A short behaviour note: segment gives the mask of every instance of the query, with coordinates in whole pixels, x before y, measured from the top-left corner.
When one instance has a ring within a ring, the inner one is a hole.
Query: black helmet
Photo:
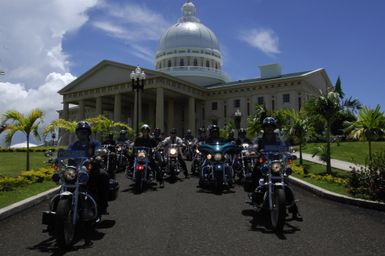
[[[170,131],[170,134],[175,135],[176,133],[176,128],[172,128]]]
[[[198,134],[205,134],[206,132],[205,128],[202,127],[198,129]]]
[[[266,117],[263,121],[263,127],[267,126],[271,126],[275,127],[277,126],[277,122],[275,118],[271,117]]]
[[[143,133],[144,130],[147,130],[149,133],[151,129],[149,125],[145,124],[143,124],[140,129]]]
[[[243,135],[243,138],[246,134],[246,130],[244,128],[240,128],[238,132],[238,136],[242,137]]]
[[[209,134],[212,135],[215,133],[217,133],[219,136],[219,127],[216,125],[212,125],[209,129]]]
[[[189,135],[191,135],[192,131],[189,129],[187,129],[186,133]]]
[[[84,121],[80,121],[77,123],[76,130],[74,131],[78,132],[80,130],[85,130],[89,132],[89,134],[93,133],[91,131],[91,127],[88,122]]]
[[[161,133],[161,129],[159,128],[155,128],[154,130],[154,134],[155,136],[159,136]]]
[[[121,135],[126,135],[127,134],[127,130],[123,129],[118,133]]]

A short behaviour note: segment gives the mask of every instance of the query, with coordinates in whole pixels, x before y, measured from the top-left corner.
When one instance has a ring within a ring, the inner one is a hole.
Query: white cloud
[[[117,4],[108,3],[101,6],[101,9],[106,12],[104,17],[100,17],[92,23],[94,27],[105,32],[110,36],[124,40],[126,45],[134,50],[132,54],[142,59],[152,63],[154,54],[150,48],[145,46],[144,43],[151,41],[158,41],[161,35],[170,25],[163,16],[145,7],[133,3]]]
[[[38,0],[19,0],[17,1],[1,1],[0,6],[1,13],[0,18],[0,70],[5,71],[6,75],[1,79],[13,83],[23,83],[27,88],[31,87],[35,88],[41,85],[49,73],[54,72],[64,73],[69,71],[69,65],[66,54],[62,50],[62,39],[66,32],[75,30],[82,26],[88,19],[86,11],[95,6],[99,0],[58,0],[54,1]]]
[[[266,54],[270,55],[272,54],[276,54],[280,53],[279,46],[279,39],[275,32],[273,30],[264,28],[256,28],[249,31],[241,33],[240,38],[241,40],[246,42],[253,47],[257,48]]]

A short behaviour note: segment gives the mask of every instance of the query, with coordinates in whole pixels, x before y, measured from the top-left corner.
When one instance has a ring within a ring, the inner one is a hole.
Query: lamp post
[[[241,119],[242,115],[241,111],[238,108],[234,114],[234,120],[236,128],[237,136],[237,137],[239,136],[238,132],[240,128]]]
[[[51,136],[52,140],[52,146],[55,146],[55,142],[56,134],[55,132],[52,132]]]
[[[131,72],[130,76],[132,83],[132,87],[133,91],[135,91],[136,111],[136,125],[135,123],[136,129],[136,137],[140,136],[139,135],[139,94],[140,90],[142,92],[144,88],[144,81],[146,77],[145,73],[141,69],[138,65],[135,70]]]

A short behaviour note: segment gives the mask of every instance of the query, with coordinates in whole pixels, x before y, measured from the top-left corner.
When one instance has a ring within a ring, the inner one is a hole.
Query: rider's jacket
[[[125,139],[120,139],[118,138],[115,142],[115,144],[129,144],[130,142],[128,139],[124,138]]]
[[[190,141],[194,140],[194,137],[192,135],[188,136],[188,135],[182,139],[185,141]]]
[[[142,137],[139,137],[135,139],[134,143],[134,147],[142,147],[155,148],[157,145],[157,143],[155,139],[151,137],[146,138]]]
[[[263,136],[258,138],[256,142],[257,145],[259,150],[264,149],[266,145],[271,146],[276,146],[287,147],[288,145],[279,133],[274,132],[273,136],[269,137]]]
[[[168,151],[168,149],[171,145],[172,144],[177,144],[178,146],[182,146],[184,143],[182,139],[180,137],[176,136],[173,139],[170,135],[169,137],[166,137],[163,141],[159,143],[159,145],[164,147],[166,151],[167,149]]]
[[[252,141],[247,138],[239,138],[235,141],[237,145],[241,145],[245,143],[250,144],[252,144]]]
[[[81,144],[80,141],[77,141],[70,145],[69,144],[68,150],[74,150],[85,151],[87,156],[87,157],[91,157],[95,155],[96,150],[100,148],[100,143],[97,141],[89,141],[89,142],[85,144]]]

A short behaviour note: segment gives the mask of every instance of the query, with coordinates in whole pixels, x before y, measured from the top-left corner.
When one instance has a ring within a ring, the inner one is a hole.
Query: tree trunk
[[[368,140],[369,146],[369,161],[373,160],[372,159],[372,153],[371,140]]]
[[[27,144],[26,159],[26,170],[29,171],[30,169],[30,162],[29,147],[29,135],[27,135]]]
[[[300,142],[299,146],[300,156],[300,164],[302,167],[303,163],[302,150],[302,145]]]
[[[327,152],[326,170],[327,174],[331,174],[331,151],[330,147],[331,123],[329,120],[327,123],[326,140],[327,138]]]

